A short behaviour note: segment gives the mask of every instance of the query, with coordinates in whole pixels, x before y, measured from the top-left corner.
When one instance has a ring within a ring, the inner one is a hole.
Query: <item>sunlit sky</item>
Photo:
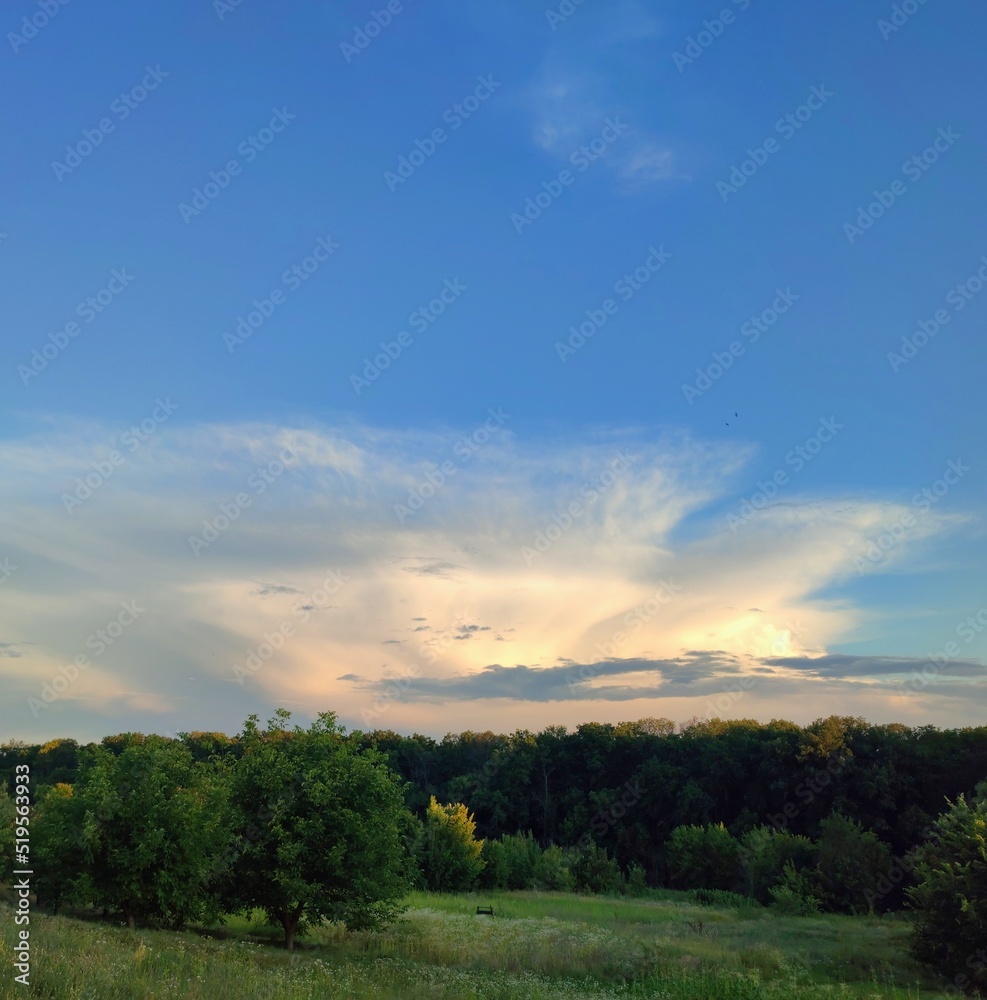
[[[599,3],[495,5],[223,2],[68,3],[52,13],[18,0],[0,11],[5,130],[0,211],[4,388],[0,449],[0,737],[32,740],[127,731],[238,730],[248,714],[287,706],[300,721],[331,709],[348,728],[453,733],[664,716],[811,720],[830,713],[942,726],[982,723],[987,702],[987,592],[984,588],[984,333],[987,328],[987,108],[982,97],[986,9],[974,0],[922,4],[909,16],[885,2],[825,5]]]

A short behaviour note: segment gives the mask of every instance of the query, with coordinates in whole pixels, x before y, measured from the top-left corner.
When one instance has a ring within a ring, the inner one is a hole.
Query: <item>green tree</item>
[[[960,989],[987,992],[987,837],[987,803],[981,798],[970,805],[961,794],[936,821],[928,840],[914,851],[912,857],[917,884],[907,890],[910,905],[918,911],[913,927],[912,950],[916,957],[942,974],[952,977],[954,985]]]
[[[864,831],[859,822],[835,813],[821,823],[815,881],[825,908],[836,911],[853,913],[874,912],[874,902],[881,897],[880,882],[887,877],[893,866],[890,849],[872,831]]]
[[[722,824],[708,824],[704,826],[687,825],[677,827],[673,830],[667,846],[667,865],[674,885],[678,888],[696,889],[701,888],[729,890],[736,884],[739,861],[739,844]]]
[[[543,852],[530,830],[523,834],[505,835],[502,839],[504,854],[505,878],[505,887],[512,890],[524,890],[534,888],[538,864]]]
[[[744,893],[766,905],[771,899],[771,889],[780,885],[787,863],[797,871],[813,867],[818,849],[808,838],[765,826],[760,826],[748,831],[741,839],[739,852],[741,875],[741,887]]]
[[[78,779],[70,794],[52,800],[50,840],[56,853],[74,854],[77,842],[82,854],[82,870],[71,886],[75,897],[121,910],[131,928],[139,917],[157,919],[179,928],[189,919],[217,916],[219,902],[207,889],[207,880],[228,838],[225,782],[216,768],[194,763],[186,747],[154,736],[133,742],[117,754],[99,746],[83,756]],[[80,841],[75,840],[76,829],[82,832]],[[59,824],[74,824],[67,830]]]
[[[589,842],[570,850],[568,854],[568,867],[571,873],[575,891],[584,893],[605,894],[613,894],[621,892],[624,886],[624,879],[617,862],[609,856],[608,852],[593,842]]]
[[[400,785],[378,750],[361,749],[355,738],[347,738],[331,713],[321,713],[309,729],[287,729],[291,714],[279,709],[264,731],[258,728],[256,715],[249,718],[241,738],[242,756],[232,770],[233,827],[237,854],[224,895],[231,912],[261,908],[271,922],[283,927],[286,948],[293,949],[295,937],[312,923],[326,918],[341,922],[351,929],[377,928],[400,912],[400,901],[409,886],[402,840],[409,832]]]
[[[31,832],[31,858],[35,872],[33,883],[39,905],[55,912],[62,903],[75,901],[75,888],[84,871],[85,859],[83,848],[83,809],[78,799],[73,796],[73,786],[63,783],[39,789],[33,806]]]
[[[4,785],[0,783],[0,883],[10,880],[14,866],[15,826],[16,815],[14,802]]]
[[[475,838],[475,821],[463,803],[441,805],[432,795],[426,814],[424,835],[420,857],[420,861],[427,888],[432,891],[448,892],[469,891],[473,889],[483,868],[483,841]]]
[[[484,865],[478,879],[478,887],[486,889],[499,889],[507,887],[507,867],[505,857],[505,849],[501,839],[484,839],[481,855]]]

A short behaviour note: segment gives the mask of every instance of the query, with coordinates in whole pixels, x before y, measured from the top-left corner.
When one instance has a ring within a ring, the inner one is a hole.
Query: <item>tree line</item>
[[[773,906],[785,913],[884,911],[920,899],[940,915],[949,911],[954,952],[965,948],[964,920],[980,935],[987,924],[987,885],[968,884],[987,871],[979,827],[987,813],[987,785],[973,791],[987,776],[987,727],[956,729],[876,725],[851,717],[831,717],[803,727],[787,722],[696,720],[678,727],[666,718],[499,734],[466,732],[437,739],[382,730],[346,733],[327,712],[303,730],[282,710],[262,729],[254,716],[237,736],[196,731],[171,739],[128,732],[83,747],[67,739],[34,746],[9,741],[0,748],[0,772],[8,788],[17,765],[30,764],[35,795],[32,846],[39,902],[94,904],[120,914],[133,927],[139,919],[176,927],[258,907],[283,929],[288,947],[309,922],[331,918],[354,928],[378,926],[396,916],[409,886],[445,891],[504,888],[644,894],[657,885],[690,890],[699,901]],[[956,854],[962,842],[969,850],[956,914],[942,901],[957,885],[942,886],[941,845]],[[923,955],[933,964],[947,965],[930,930]],[[3,822],[4,856],[9,857],[11,822]],[[0,811],[10,809],[4,790]]]

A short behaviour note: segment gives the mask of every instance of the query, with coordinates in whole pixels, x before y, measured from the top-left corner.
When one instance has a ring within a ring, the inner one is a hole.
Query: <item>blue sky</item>
[[[0,256],[4,285],[0,636],[3,732],[21,739],[143,730],[236,729],[247,713],[285,704],[301,715],[332,708],[348,726],[438,732],[669,715],[812,719],[829,711],[911,723],[966,724],[984,717],[987,599],[984,589],[983,335],[987,320],[987,202],[982,198],[987,112],[982,97],[983,5],[872,2],[815,9],[750,3],[498,5],[216,2],[56,4],[5,4],[0,79],[7,99]],[[283,625],[292,629],[255,671],[243,665]],[[116,621],[114,642],[90,638]]]

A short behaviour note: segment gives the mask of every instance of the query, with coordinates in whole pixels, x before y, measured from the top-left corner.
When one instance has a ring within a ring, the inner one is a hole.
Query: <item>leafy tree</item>
[[[870,831],[864,831],[860,823],[837,813],[823,821],[820,827],[819,852],[816,870],[816,883],[824,905],[827,909],[851,913],[874,912],[874,902],[881,896],[879,885],[892,868],[891,850]]]
[[[917,958],[953,980],[958,989],[987,991],[987,838],[987,804],[982,797],[970,805],[962,794],[935,823],[929,839],[912,854],[917,885],[907,890],[911,906],[918,911],[913,930],[912,951]]]
[[[138,918],[155,918],[180,927],[189,919],[218,915],[217,900],[207,890],[207,880],[216,856],[222,852],[227,836],[224,781],[215,768],[194,763],[187,748],[154,736],[130,743],[117,754],[103,747],[94,748],[81,762],[79,777],[70,795],[52,800],[50,841],[56,851],[74,852],[74,830],[81,830],[82,869],[72,888],[74,896],[121,910],[131,928]],[[80,826],[59,829],[59,821]]]
[[[9,880],[14,869],[15,824],[16,816],[14,801],[3,784],[0,784],[0,882],[4,882]]]
[[[492,889],[507,888],[507,870],[504,845],[500,839],[485,839],[483,843],[481,854],[484,865],[478,878],[478,887],[486,889]]]
[[[626,879],[625,891],[628,896],[635,897],[645,896],[648,888],[647,878],[645,870],[641,865],[634,863],[629,866]]]
[[[739,850],[742,890],[765,905],[771,900],[771,889],[781,882],[786,865],[791,864],[797,872],[813,866],[818,849],[808,838],[765,826],[759,826],[749,831],[741,838]]]
[[[667,864],[674,886],[681,888],[731,889],[736,882],[739,859],[739,844],[722,824],[708,824],[704,826],[679,826],[673,830],[667,848]]]
[[[819,913],[819,901],[815,894],[815,884],[810,871],[806,869],[799,871],[791,861],[786,861],[779,883],[770,888],[769,893],[775,910],[783,915],[806,916]]]
[[[400,785],[378,750],[361,749],[355,738],[346,738],[332,713],[321,713],[309,729],[286,729],[291,714],[280,708],[264,730],[258,728],[256,715],[248,719],[241,737],[242,756],[232,770],[233,827],[237,854],[224,895],[231,912],[259,908],[285,931],[285,947],[292,950],[296,936],[312,923],[327,918],[345,923],[350,930],[378,927],[398,914],[408,883],[402,840],[408,831]]]
[[[31,833],[31,855],[35,872],[33,884],[40,906],[56,912],[61,903],[74,901],[76,884],[83,873],[85,862],[83,850],[83,808],[79,800],[73,796],[73,786],[63,783],[39,789],[33,806]]]
[[[575,891],[584,893],[607,894],[620,893],[623,888],[623,876],[616,861],[608,856],[608,852],[594,843],[588,843],[571,850],[568,857],[568,866],[572,876]]]
[[[420,858],[426,885],[431,891],[446,892],[470,891],[475,887],[484,863],[482,856],[483,842],[475,839],[475,821],[465,805],[461,803],[442,805],[432,795],[426,814],[424,836]]]
[[[534,887],[537,868],[542,852],[532,833],[529,831],[523,834],[505,835],[502,839],[504,854],[505,878],[504,887],[513,890],[526,890]]]
[[[571,891],[574,885],[574,879],[569,868],[565,851],[557,845],[552,844],[540,853],[535,865],[533,877],[533,884],[535,888],[548,891]]]

